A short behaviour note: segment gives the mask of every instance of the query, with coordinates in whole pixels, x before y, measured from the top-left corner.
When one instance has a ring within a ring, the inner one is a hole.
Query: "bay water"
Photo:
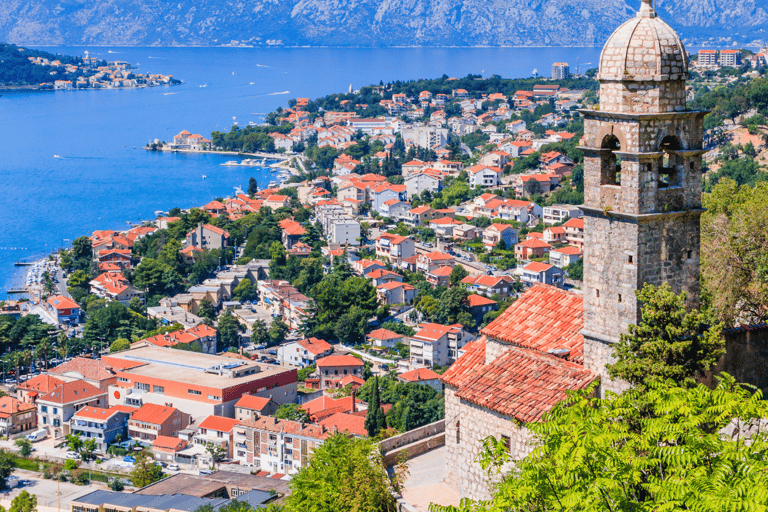
[[[184,81],[183,85],[142,89],[35,92],[0,92],[0,269],[0,300],[8,289],[23,286],[25,269],[12,264],[41,257],[97,229],[125,229],[130,224],[153,218],[156,211],[203,205],[214,198],[233,194],[235,186],[246,188],[251,175],[264,187],[273,178],[268,169],[220,166],[232,156],[193,154],[163,154],[144,151],[143,146],[153,138],[168,141],[183,129],[209,137],[212,130],[229,131],[235,118],[241,127],[263,121],[263,116],[295,97],[317,97],[387,81],[477,74],[486,77],[497,74],[505,78],[530,77],[534,69],[548,77],[552,62],[567,61],[574,72],[578,57],[582,71],[598,65],[598,48],[401,48],[375,49],[305,48],[166,48],[45,47],[47,52],[81,56],[85,50],[98,59],[127,61],[142,72],[169,74]]]

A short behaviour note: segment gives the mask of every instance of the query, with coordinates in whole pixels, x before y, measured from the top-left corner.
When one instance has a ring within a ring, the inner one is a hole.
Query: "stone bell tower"
[[[686,110],[686,80],[688,76],[688,56],[683,44],[673,29],[657,17],[651,0],[644,0],[636,17],[621,25],[608,40],[602,52],[598,77],[600,84],[600,110],[582,110],[585,121],[584,152],[584,202],[585,238],[584,271],[584,364],[602,376],[601,393],[625,389],[625,383],[609,381],[604,365],[612,361],[613,346],[630,325],[640,321],[640,307],[634,293],[646,283],[657,285],[668,282],[675,292],[687,291],[690,305],[698,305],[701,196],[702,121],[705,113]]]

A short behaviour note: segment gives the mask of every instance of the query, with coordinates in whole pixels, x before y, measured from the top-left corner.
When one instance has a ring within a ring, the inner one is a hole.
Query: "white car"
[[[68,451],[66,454],[66,458],[71,459],[79,459],[79,454],[76,452],[72,451]]]
[[[170,464],[168,464],[167,469],[171,471],[179,471],[180,469],[179,465],[174,463]]]

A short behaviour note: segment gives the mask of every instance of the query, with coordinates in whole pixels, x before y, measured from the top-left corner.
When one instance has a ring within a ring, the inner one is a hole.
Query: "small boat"
[[[237,166],[242,165],[238,162],[233,160],[220,164],[222,166]]]
[[[233,125],[237,126],[239,124],[238,121],[234,121],[233,124]]]
[[[204,88],[207,87],[208,84],[207,83],[199,86],[200,88]]]
[[[55,153],[54,158],[61,159],[62,157],[57,154],[56,155]]]
[[[254,82],[250,82],[250,85],[254,85],[256,83]]]
[[[238,118],[235,116],[232,117],[233,120],[237,120]]]
[[[202,175],[202,179],[204,180],[208,177],[206,175]]]

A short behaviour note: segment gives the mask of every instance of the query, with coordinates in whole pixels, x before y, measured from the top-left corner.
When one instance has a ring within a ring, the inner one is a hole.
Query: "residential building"
[[[472,294],[467,297],[467,307],[469,312],[472,316],[478,326],[483,324],[485,315],[490,312],[498,309],[498,303],[495,301],[484,296],[476,294]]]
[[[195,247],[203,249],[221,249],[229,246],[229,240],[230,236],[228,232],[210,224],[204,224],[200,223],[198,226],[187,234],[186,239],[187,243]]]
[[[459,226],[463,223],[447,216],[432,220],[429,223],[429,227],[435,231],[435,235],[440,239],[453,238],[453,230],[455,226]]]
[[[277,348],[277,359],[280,364],[294,366],[303,367],[315,365],[316,361],[332,354],[333,348],[329,343],[324,340],[313,337],[286,343]]]
[[[308,458],[332,433],[322,426],[316,425],[307,425],[294,421],[277,419],[273,417],[264,417],[256,419],[240,421],[234,428],[234,442],[233,459],[242,465],[253,466],[254,471],[265,471],[270,473],[292,475],[307,464]]]
[[[329,244],[349,245],[356,246],[360,244],[361,231],[359,222],[348,215],[335,218],[330,222],[327,234],[327,239]]]
[[[569,205],[553,205],[543,207],[543,211],[542,220],[545,225],[552,225],[562,223],[568,218],[583,218],[583,213],[577,206]]]
[[[194,444],[205,446],[211,444],[223,448],[227,458],[233,458],[234,438],[234,428],[240,421],[236,419],[212,415],[206,418],[199,424],[198,429],[193,439]]]
[[[235,405],[235,418],[239,420],[254,420],[262,416],[269,416],[274,414],[280,406],[270,398],[254,396],[255,395],[244,395]]]
[[[412,209],[408,213],[408,218],[406,219],[406,223],[414,227],[420,227],[425,226],[436,217],[436,212],[430,206],[422,206]]]
[[[454,267],[446,265],[435,268],[432,270],[425,272],[425,276],[428,283],[430,283],[434,287],[448,287],[450,284],[450,276]]]
[[[565,242],[566,235],[566,231],[564,227],[560,226],[552,226],[544,229],[541,239],[546,242],[552,244]]]
[[[513,293],[515,281],[511,276],[507,275],[498,276],[486,275],[482,275],[477,277],[467,276],[462,280],[462,284],[467,286],[468,291],[477,293],[489,297],[496,294],[503,298],[509,297]]]
[[[364,276],[372,281],[373,286],[377,287],[383,284],[395,281],[396,282],[403,282],[403,276],[394,272],[388,270],[382,269],[377,269],[364,275]]]
[[[121,273],[115,272],[104,272],[96,278],[90,281],[91,289],[91,293],[107,300],[108,301],[119,302],[125,305],[129,304],[130,300],[136,297],[144,301],[143,292],[133,287],[129,281]]]
[[[738,50],[729,50],[720,50],[720,55],[719,62],[720,66],[737,67],[741,65],[741,52]]]
[[[414,145],[426,149],[435,149],[444,146],[448,143],[448,139],[449,129],[432,126],[410,126],[412,127],[403,128],[400,132],[403,139],[406,145]]]
[[[536,194],[546,195],[556,188],[559,183],[559,176],[548,174],[533,174],[531,175],[521,175],[515,176],[512,182],[515,192],[520,197],[529,197]]]
[[[699,50],[698,55],[698,66],[716,66],[718,63],[718,50]]]
[[[385,202],[394,200],[403,201],[405,200],[407,191],[405,185],[395,185],[385,182],[378,185],[370,187],[369,191],[371,207],[372,210],[382,214],[383,206]]]
[[[376,260],[361,259],[356,261],[352,262],[351,267],[354,272],[362,276],[364,276],[376,270],[383,270],[386,266],[384,262]]]
[[[563,273],[562,269],[550,264],[541,262],[531,262],[522,269],[521,281],[529,286],[539,283],[550,285],[562,288],[564,284],[563,279]]]
[[[442,190],[443,180],[443,173],[433,169],[424,169],[410,175],[405,178],[405,183],[407,191],[407,199],[411,200],[415,197],[421,197],[421,194],[425,191],[435,194]]]
[[[583,257],[583,250],[574,246],[568,246],[557,249],[552,249],[549,254],[549,262],[550,264],[560,268],[564,268],[573,263],[574,263]]]
[[[486,247],[490,249],[495,248],[503,240],[505,249],[510,249],[518,243],[518,232],[513,226],[506,224],[495,223],[483,230],[483,242]]]
[[[438,392],[443,392],[443,384],[440,382],[438,374],[428,368],[416,368],[416,369],[400,374],[397,377],[398,381],[405,383],[424,385],[430,387]]]
[[[502,168],[495,166],[490,167],[486,165],[478,164],[467,169],[469,176],[469,183],[471,188],[484,187],[498,187],[501,182]]]
[[[566,240],[569,244],[584,249],[584,244],[585,233],[584,226],[584,222],[583,218],[576,219],[572,218],[562,225],[566,231]]]
[[[49,307],[55,314],[59,324],[74,324],[78,322],[80,317],[81,309],[77,303],[70,299],[60,295],[47,298],[47,303]]]
[[[382,233],[376,241],[375,248],[377,258],[387,258],[393,265],[398,266],[402,263],[402,260],[411,257],[415,255],[415,240],[408,236],[403,236],[387,233]]]
[[[399,220],[407,218],[408,211],[411,209],[410,203],[397,199],[391,199],[384,202],[380,207],[379,212],[382,217],[389,218],[395,220]]]
[[[295,402],[297,395],[296,369],[229,358],[150,345],[103,356],[102,361],[114,365],[118,383],[109,388],[110,405],[122,404],[139,406],[145,404],[163,405],[171,403],[182,412],[195,417],[213,415],[233,417],[235,404],[243,395],[250,394],[271,398],[279,404]]]
[[[35,403],[38,397],[48,393],[65,381],[46,374],[36,376],[31,379],[21,382],[17,388],[17,398],[27,403]]]
[[[362,377],[364,365],[362,359],[349,355],[331,355],[317,361],[318,374],[320,379],[320,389],[341,388],[340,383],[341,379],[348,375],[352,375]]]
[[[151,450],[156,460],[171,463],[176,462],[176,454],[185,449],[188,445],[187,440],[176,437],[165,436],[159,435],[152,441]]]
[[[557,62],[552,65],[552,72],[551,76],[553,80],[564,80],[569,78],[570,74],[569,67],[568,63],[561,62]]]
[[[366,337],[369,344],[379,347],[392,348],[398,343],[403,343],[403,335],[397,333],[383,328],[379,328],[369,333]]]
[[[456,264],[454,256],[438,251],[434,251],[429,253],[417,255],[417,260],[416,267],[418,271],[425,273],[433,271],[440,267],[447,266],[452,268]]]
[[[75,413],[86,406],[99,407],[105,407],[107,403],[107,393],[82,380],[77,380],[70,382],[64,382],[45,395],[40,396],[37,400],[37,423],[39,428],[44,428],[56,438],[65,436],[70,433],[70,420]]]
[[[257,287],[262,306],[270,310],[272,316],[279,317],[292,329],[298,329],[303,323],[310,298],[306,296],[290,285],[287,281],[279,280],[260,280]]]
[[[528,260],[536,258],[542,258],[546,256],[552,246],[546,242],[537,238],[530,238],[515,245],[515,258],[519,260]]]
[[[460,324],[449,326],[431,323],[423,323],[416,334],[410,338],[410,364],[421,365],[428,367],[450,365],[459,355],[459,350],[475,337],[466,332]]]
[[[4,396],[0,398],[0,436],[8,438],[29,430],[35,429],[37,425],[37,416],[36,405],[22,401],[10,396]]]
[[[169,405],[160,405],[148,403],[143,405],[131,414],[127,424],[129,437],[146,441],[153,441],[159,436],[176,437],[180,431],[184,429],[189,425],[191,420],[190,415],[184,413],[178,409]]]
[[[382,304],[390,306],[403,305],[408,305],[412,304],[418,292],[414,286],[406,283],[395,281],[391,281],[377,286],[377,293],[379,300]]]
[[[115,442],[116,437],[120,435],[122,440],[126,438],[128,420],[131,414],[131,409],[124,406],[116,406],[111,408],[91,407],[84,407],[75,413],[70,420],[70,432],[75,435],[79,435],[84,441],[95,439],[97,451],[105,453],[109,445]]]
[[[468,224],[461,224],[453,227],[453,236],[454,240],[463,241],[470,241],[482,235],[482,230],[475,226]]]

